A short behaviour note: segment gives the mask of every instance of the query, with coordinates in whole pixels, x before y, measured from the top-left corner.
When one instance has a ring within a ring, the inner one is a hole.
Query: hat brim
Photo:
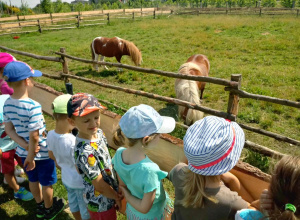
[[[164,116],[160,116],[163,118],[163,122],[161,127],[160,127],[156,133],[171,133],[175,128],[176,123],[174,119],[175,118]]]
[[[34,70],[34,75],[33,73],[32,77],[38,77],[42,76],[42,72],[38,70]]]
[[[194,167],[189,163],[188,166],[191,171],[198,174],[206,176],[215,176],[223,174],[229,171],[235,166],[239,159],[243,148],[245,143],[245,136],[243,131],[237,123],[233,122],[231,122],[232,125],[235,130],[236,138],[235,143],[231,152],[227,157],[218,163],[212,166],[202,169],[197,169]]]

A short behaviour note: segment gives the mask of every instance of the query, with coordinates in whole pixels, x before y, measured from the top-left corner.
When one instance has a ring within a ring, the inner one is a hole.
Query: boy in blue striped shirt
[[[43,74],[37,70],[33,70],[28,64],[18,61],[13,61],[6,65],[3,73],[3,77],[14,90],[14,93],[5,101],[3,112],[6,132],[18,145],[16,153],[21,158],[24,165],[25,171],[28,176],[30,189],[37,203],[36,218],[53,219],[64,209],[64,204],[62,200],[58,200],[53,199],[53,189],[52,185],[57,182],[56,170],[54,161],[49,158],[46,142],[46,129],[43,115],[41,105],[37,102],[29,98],[29,94],[34,86],[33,77],[39,77]]]

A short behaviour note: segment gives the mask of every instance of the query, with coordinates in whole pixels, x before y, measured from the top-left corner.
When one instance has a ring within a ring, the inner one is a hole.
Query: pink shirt
[[[14,91],[12,88],[10,88],[6,82],[7,81],[5,81],[2,79],[0,79],[0,85],[1,93],[3,94],[7,94],[12,95]]]

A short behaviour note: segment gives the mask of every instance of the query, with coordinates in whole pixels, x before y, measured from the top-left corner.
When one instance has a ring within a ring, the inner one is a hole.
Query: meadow
[[[117,36],[133,42],[142,51],[143,59],[142,67],[174,72],[193,54],[205,54],[211,62],[210,76],[229,80],[232,74],[242,74],[242,89],[251,93],[270,96],[300,102],[300,61],[300,25],[299,18],[288,16],[246,16],[202,15],[200,16],[179,16],[159,17],[155,20],[148,18],[139,21],[129,21],[111,20],[110,25],[89,27],[51,32],[36,33],[20,35],[19,39],[15,40],[10,36],[4,36],[0,38],[0,45],[13,49],[46,56],[55,56],[51,51],[59,51],[59,47],[64,47],[69,55],[87,59],[91,59],[90,44],[95,37],[101,36],[110,37]],[[248,125],[277,133],[299,140],[300,136],[300,114],[299,109],[248,99],[241,99],[237,121]],[[175,79],[166,77],[126,70],[119,72],[115,68],[111,68],[107,71],[102,69],[97,73],[91,65],[75,61],[69,61],[70,74],[81,76],[124,87],[136,89],[171,97],[175,97],[174,85]],[[128,109],[132,106],[142,103],[152,105],[162,114],[171,116],[180,121],[177,114],[177,107],[171,104],[95,86],[70,79],[74,86],[74,92],[88,92],[98,97]],[[1,219],[31,219],[34,202],[25,203],[13,200],[11,191],[5,186],[0,188],[0,213]],[[224,92],[224,87],[207,83],[204,93],[203,105],[218,110],[226,111],[229,92]],[[299,147],[246,131],[246,139],[284,153],[300,155]],[[49,74],[59,74],[62,70],[61,64],[38,60],[15,54],[16,59],[29,63],[33,68]],[[262,168],[266,167],[264,171],[268,171],[269,158],[262,157],[245,150],[242,159]],[[42,77],[36,81],[49,85],[59,91],[65,92],[63,81],[56,81]],[[55,184],[56,195],[66,197],[62,184]],[[46,117],[48,131],[54,128],[54,123],[50,117]],[[185,130],[177,129],[172,135],[182,138]],[[128,57],[122,57],[122,63],[133,65]],[[69,219],[65,213],[56,219]],[[105,61],[116,62],[115,58],[106,58]],[[172,197],[172,188],[170,184],[166,184]],[[111,110],[123,114],[119,110],[109,106]]]

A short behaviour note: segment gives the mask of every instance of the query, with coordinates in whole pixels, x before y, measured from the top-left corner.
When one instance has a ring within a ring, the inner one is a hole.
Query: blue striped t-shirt
[[[49,159],[47,146],[46,141],[46,128],[41,106],[39,103],[29,98],[23,99],[14,99],[10,97],[6,100],[3,110],[4,120],[5,123],[10,122],[14,125],[17,134],[22,137],[29,143],[29,132],[39,130],[39,143],[40,149],[34,159],[37,160]],[[16,154],[21,157],[26,157],[28,153],[25,149],[18,145],[17,149]]]

